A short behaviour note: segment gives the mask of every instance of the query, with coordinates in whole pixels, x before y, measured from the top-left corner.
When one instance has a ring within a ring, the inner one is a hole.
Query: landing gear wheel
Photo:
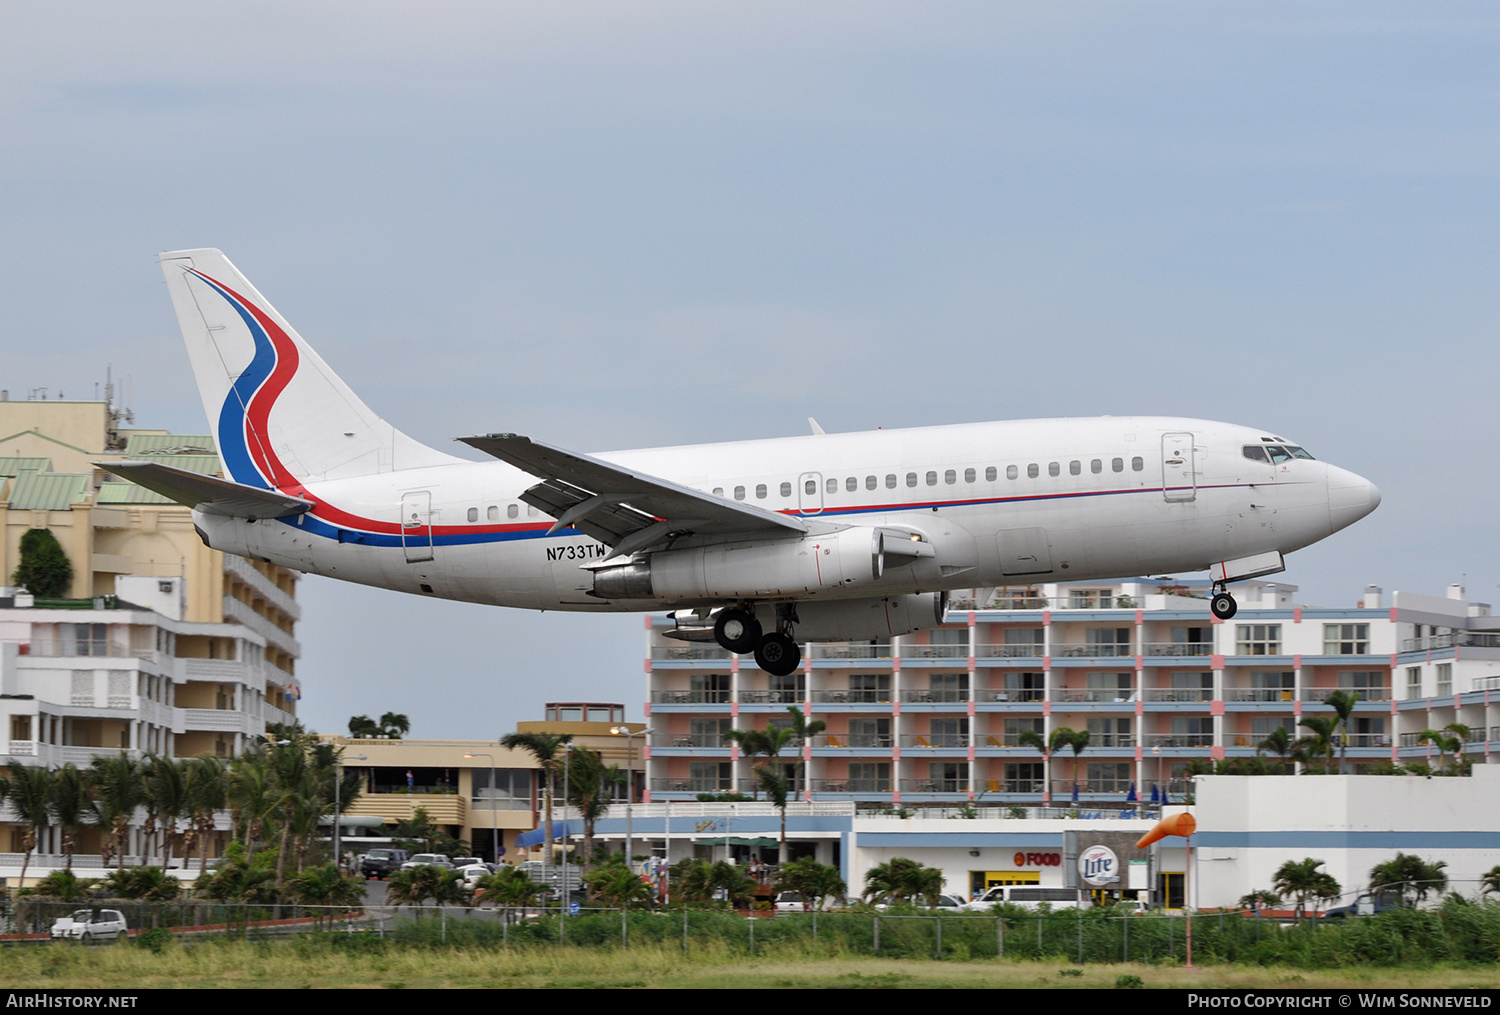
[[[794,639],[783,633],[772,633],[764,636],[755,650],[755,661],[760,668],[774,676],[787,676],[795,671],[801,660],[800,649]]]
[[[714,627],[714,635],[717,642],[721,647],[734,654],[743,654],[756,650],[761,641],[762,635],[761,626],[752,613],[738,608],[728,608],[719,612]]]
[[[1221,620],[1227,620],[1233,618],[1237,612],[1237,605],[1232,595],[1227,592],[1218,592],[1211,598],[1211,611],[1213,616]]]

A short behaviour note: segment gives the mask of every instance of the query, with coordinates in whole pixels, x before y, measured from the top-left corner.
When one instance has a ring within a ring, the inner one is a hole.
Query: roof
[[[44,472],[50,469],[51,465],[50,459],[43,457],[31,457],[12,456],[8,457],[0,457],[0,477],[13,477],[24,471],[33,471]]]
[[[96,504],[174,504],[178,502],[132,482],[110,475],[99,489]],[[219,457],[212,453],[172,454],[171,453],[146,453],[146,461],[208,476],[218,476],[222,472]],[[181,440],[177,435],[145,435],[152,439]],[[192,441],[207,438],[187,438]]]
[[[73,504],[86,501],[91,478],[85,474],[57,473],[34,471],[24,471],[15,478],[10,495],[10,507],[14,510],[69,510]]]
[[[207,435],[159,434],[133,434],[128,437],[125,453],[128,458],[148,456],[155,460],[164,455],[176,457],[180,455],[216,455],[216,449],[212,437]],[[188,468],[184,465],[176,466],[180,468]]]

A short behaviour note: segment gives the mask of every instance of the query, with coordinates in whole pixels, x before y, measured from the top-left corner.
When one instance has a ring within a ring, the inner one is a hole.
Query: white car
[[[1045,887],[1033,884],[993,886],[978,899],[963,906],[963,910],[973,912],[986,912],[999,905],[1008,904],[1034,910],[1047,903],[1052,909],[1087,909],[1093,904],[1078,889],[1061,887]]]
[[[121,911],[109,909],[96,910],[82,909],[55,921],[51,928],[51,937],[55,939],[69,939],[87,942],[99,940],[116,940],[127,933],[126,919]]]
[[[487,865],[480,862],[459,867],[458,871],[463,876],[465,887],[472,890],[479,879],[492,873]]]
[[[448,870],[456,869],[449,857],[442,854],[416,854],[409,860],[401,864],[401,870],[409,870],[424,866],[436,866]]]

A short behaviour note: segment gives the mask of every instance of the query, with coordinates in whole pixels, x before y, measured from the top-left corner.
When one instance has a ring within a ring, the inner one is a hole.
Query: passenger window
[[[935,486],[937,483],[937,473],[934,471],[928,471],[926,474],[926,484],[929,486]]]
[[[825,481],[825,489],[828,494],[833,494],[838,492],[838,482],[836,478],[830,478]]]
[[[866,477],[865,483],[866,489],[872,491],[877,489],[878,483],[877,477],[873,475],[870,475]]]
[[[1057,477],[1060,473],[1060,465],[1056,462],[1050,462],[1048,468],[1048,473],[1050,477]]]
[[[766,484],[757,484],[755,491],[755,496],[759,499],[765,499],[768,492]]]
[[[527,516],[534,518],[538,516],[538,509],[532,505],[527,505]]]
[[[1143,471],[1144,463],[1142,457],[1133,457],[1131,463],[1132,471],[1138,472]]]
[[[467,519],[469,523],[477,523],[479,516],[479,512],[477,507],[470,507],[467,511]]]
[[[1070,475],[1076,476],[1081,474],[1081,462],[1077,460],[1072,460],[1069,465],[1069,469]]]
[[[736,486],[734,489],[734,498],[738,501],[744,501],[746,494],[745,486]]]
[[[1018,469],[1016,465],[1008,465],[1006,471],[1007,479],[1014,480],[1018,478]]]
[[[986,468],[985,477],[986,481],[993,482],[997,480],[998,474],[996,467],[992,466]]]
[[[895,489],[897,486],[897,476],[894,474],[887,474],[885,478],[885,485],[887,489]]]
[[[518,505],[514,504],[510,504],[507,508],[507,518],[514,519],[518,517]]]
[[[964,478],[965,482],[971,484],[977,481],[976,469],[971,468],[965,469]]]
[[[492,522],[499,521],[499,510],[497,505],[490,505],[487,509],[487,520]]]
[[[1123,459],[1119,458],[1113,458],[1111,463],[1112,471],[1116,473],[1123,472],[1124,466]]]
[[[715,487],[712,491],[713,495],[721,497],[724,495],[724,488],[720,487]]]
[[[1100,474],[1102,471],[1102,461],[1098,459],[1093,459],[1090,464],[1091,472],[1094,474]]]
[[[1243,446],[1242,452],[1244,457],[1250,460],[1263,463],[1267,463],[1269,460],[1263,447],[1258,445]]]
[[[906,473],[905,481],[907,487],[912,488],[916,487],[918,484],[918,475],[914,472]]]
[[[856,492],[858,489],[858,481],[857,477],[846,477],[845,488],[847,492]]]
[[[944,481],[946,485],[954,485],[957,480],[956,470],[945,470],[944,477]]]
[[[792,494],[792,487],[790,482],[784,482],[780,484],[780,494],[782,498],[789,498]]]
[[[805,494],[809,496],[815,495],[817,491],[816,481],[810,479],[805,482]]]
[[[1027,472],[1028,478],[1034,479],[1039,477],[1039,466],[1035,463],[1030,463],[1027,467]]]

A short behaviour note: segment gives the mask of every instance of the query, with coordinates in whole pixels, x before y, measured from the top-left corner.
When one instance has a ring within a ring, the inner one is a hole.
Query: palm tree
[[[1289,760],[1293,752],[1294,746],[1290,735],[1284,726],[1279,726],[1274,729],[1257,746],[1257,753],[1269,752],[1278,755],[1281,759],[1282,774],[1286,774]]]
[[[754,772],[757,778],[758,785],[766,791],[768,798],[779,811],[780,819],[780,836],[778,858],[778,864],[785,865],[788,861],[788,852],[786,834],[786,808],[788,800],[789,783],[785,775],[779,774],[768,765],[755,766]]]
[[[1073,777],[1075,788],[1078,780],[1079,754],[1087,747],[1089,740],[1089,733],[1085,730],[1075,731],[1068,727],[1062,726],[1054,729],[1048,738],[1049,754],[1055,754],[1065,748],[1071,748],[1074,754]]]
[[[577,747],[571,752],[567,765],[568,777],[566,784],[569,804],[574,807],[584,823],[583,861],[586,866],[592,861],[596,821],[608,811],[612,794],[612,787],[624,781],[624,776],[617,765],[604,766],[600,752]]]
[[[1425,729],[1416,738],[1417,743],[1431,744],[1438,749],[1440,757],[1440,771],[1446,773],[1448,766],[1448,756],[1451,754],[1456,757],[1460,754],[1469,732],[1469,728],[1465,724],[1449,723],[1441,730]]]
[[[186,792],[187,764],[151,754],[146,760],[143,778],[149,821],[160,820],[164,822],[163,837],[162,870],[169,869],[173,843],[179,820],[188,816],[189,806]]]
[[[1360,695],[1357,691],[1349,693],[1341,689],[1330,693],[1325,703],[1334,710],[1337,718],[1336,727],[1342,729],[1338,739],[1339,749],[1339,775],[1345,774],[1345,766],[1350,720],[1356,704],[1360,699]]]
[[[1446,863],[1441,861],[1429,864],[1418,856],[1399,852],[1394,858],[1371,869],[1370,874],[1370,885],[1372,893],[1394,887],[1404,905],[1409,892],[1413,902],[1421,902],[1431,892],[1441,893],[1447,887],[1448,879],[1445,873]]]
[[[545,839],[548,856],[546,862],[550,862],[553,845],[553,816],[552,807],[556,775],[563,768],[565,747],[572,739],[572,734],[530,733],[515,732],[507,735],[501,739],[501,745],[509,749],[525,750],[535,758],[544,774],[545,798]]]
[[[542,891],[542,886],[534,881],[520,868],[505,866],[493,874],[482,876],[476,883],[476,905],[491,904],[508,908],[531,905]]]
[[[231,763],[227,790],[229,802],[234,815],[236,827],[243,827],[247,862],[253,859],[255,843],[264,840],[265,824],[278,806],[269,761],[265,749],[253,748]]]
[[[795,789],[799,796],[806,790],[806,765],[801,748],[813,738],[827,729],[826,721],[820,720],[807,720],[799,706],[788,706],[787,710],[791,718],[791,743],[798,748],[798,771],[801,776]]]
[[[187,767],[185,792],[189,824],[188,841],[185,845],[185,854],[191,855],[193,848],[197,847],[200,871],[206,868],[207,842],[213,831],[216,813],[226,807],[228,802],[228,773],[222,761],[213,755],[205,754]]]
[[[769,760],[777,756],[794,735],[791,727],[768,726],[765,730],[747,729],[729,729],[723,735],[723,741],[736,745],[743,756],[751,762],[754,772],[754,759],[761,754]],[[760,784],[758,777],[753,784],[753,798],[758,799]]]
[[[24,855],[19,885],[23,885],[30,857],[37,844],[39,831],[50,823],[52,800],[52,773],[41,767],[28,767],[16,762],[10,762],[7,797],[19,821],[26,829],[23,838]]]
[[[114,840],[113,852],[118,858],[119,869],[123,870],[130,824],[138,807],[143,801],[144,789],[140,764],[122,750],[114,755],[96,756],[89,771],[88,780],[94,801],[94,819],[106,836],[112,836]],[[108,865],[110,849],[106,845],[104,861]]]
[[[1492,892],[1500,892],[1500,865],[1497,865],[1484,874],[1481,880],[1481,890],[1482,894],[1486,895]]]
[[[410,723],[408,715],[391,712],[386,712],[379,718],[380,733],[391,739],[399,739],[408,733],[410,729]]]
[[[776,886],[779,891],[789,891],[798,893],[816,910],[820,910],[826,898],[840,898],[847,893],[847,885],[840,876],[837,868],[820,864],[812,857],[804,857],[796,861],[783,865],[778,873]]]
[[[51,789],[51,805],[54,819],[63,832],[63,850],[66,858],[65,869],[70,871],[75,844],[76,833],[92,816],[94,809],[84,777],[74,765],[69,763],[54,774]]]
[[[1276,872],[1273,878],[1273,887],[1283,896],[1292,896],[1296,899],[1295,916],[1299,918],[1305,914],[1306,902],[1313,898],[1325,899],[1337,897],[1342,891],[1338,883],[1328,872],[1318,870],[1325,862],[1311,858],[1306,858],[1300,861],[1287,861]]]
[[[1333,739],[1337,718],[1325,716],[1306,716],[1298,724],[1311,730],[1311,735],[1297,739],[1296,746],[1305,752],[1307,756],[1314,759],[1325,758],[1331,761],[1334,755]]]
[[[866,872],[864,896],[871,902],[890,901],[901,902],[923,897],[934,906],[943,889],[943,874],[940,868],[929,868],[918,862],[902,857],[893,857],[890,861],[876,865]]]
[[[1280,904],[1282,898],[1274,892],[1263,889],[1257,889],[1240,898],[1237,904],[1242,909],[1248,909],[1259,915],[1261,908],[1270,908]]]

